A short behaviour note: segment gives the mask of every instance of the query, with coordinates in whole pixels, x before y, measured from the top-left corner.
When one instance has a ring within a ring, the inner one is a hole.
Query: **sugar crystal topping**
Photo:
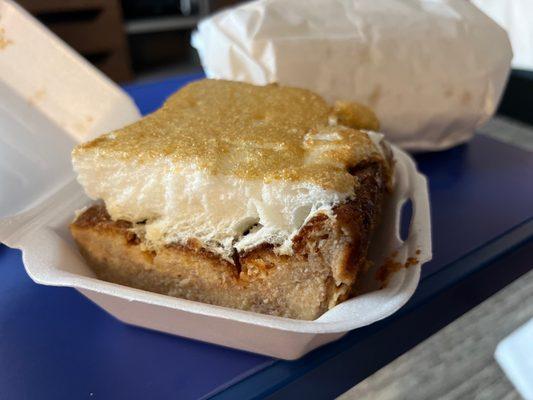
[[[378,128],[377,120],[371,110],[357,104],[340,102],[331,107],[319,96],[308,90],[276,85],[258,86],[237,82],[205,79],[191,83],[172,95],[160,109],[135,123],[79,146],[74,151],[74,155],[94,151],[98,157],[111,157],[141,164],[156,160],[167,160],[178,168],[182,165],[193,165],[211,175],[235,176],[244,179],[271,182],[278,180],[308,182],[330,190],[346,192],[354,187],[355,181],[349,171],[360,163],[373,159],[381,159],[381,155],[367,135],[358,129],[374,130]]]

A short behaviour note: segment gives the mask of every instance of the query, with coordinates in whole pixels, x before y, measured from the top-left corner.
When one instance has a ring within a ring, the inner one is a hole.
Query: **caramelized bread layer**
[[[297,319],[312,320],[348,297],[350,291],[357,282],[358,273],[364,272],[367,262],[366,257],[371,235],[378,220],[386,188],[386,172],[380,163],[363,166],[352,172],[360,183],[355,198],[333,208],[332,215],[318,214],[306,223],[293,240],[293,255],[277,255],[274,246],[265,244],[243,253],[235,252],[233,263],[203,248],[199,242],[191,238],[185,245],[171,244],[149,252],[142,244],[142,237],[133,232],[131,223],[119,220],[113,222],[103,205],[94,205],[81,214],[70,226],[71,232],[83,255],[101,279],[120,284],[167,295],[223,306]]]

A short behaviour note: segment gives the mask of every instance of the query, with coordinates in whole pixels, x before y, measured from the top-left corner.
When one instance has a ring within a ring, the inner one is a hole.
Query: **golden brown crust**
[[[242,254],[236,254],[233,264],[206,250],[194,239],[185,244],[173,244],[152,252],[143,250],[142,239],[133,233],[131,223],[124,221],[112,221],[103,205],[96,205],[83,212],[71,225],[70,229],[83,255],[102,279],[151,291],[224,306],[299,319],[315,319],[330,308],[346,299],[357,278],[357,274],[365,269],[367,251],[372,233],[378,220],[386,187],[388,172],[382,164],[374,163],[352,172],[360,184],[359,189],[354,199],[336,207],[333,218],[320,213],[303,226],[293,242],[294,255],[278,255],[272,245],[263,245]]]

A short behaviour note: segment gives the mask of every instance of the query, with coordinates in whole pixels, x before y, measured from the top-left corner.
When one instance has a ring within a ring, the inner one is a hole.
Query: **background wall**
[[[238,3],[239,0],[55,0],[17,0],[20,4],[91,62],[118,83],[139,79],[152,79],[170,72],[193,72],[201,69],[195,50],[190,47],[190,34],[200,19],[207,16],[221,8]]]

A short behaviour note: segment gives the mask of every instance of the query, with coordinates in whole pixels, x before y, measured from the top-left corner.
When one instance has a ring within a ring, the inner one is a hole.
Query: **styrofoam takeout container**
[[[421,265],[431,258],[430,216],[426,178],[418,172],[412,159],[400,149],[393,148],[396,161],[395,189],[384,210],[383,221],[373,241],[371,256],[378,268],[386,256],[398,250],[396,259],[401,262],[410,257],[418,258],[417,264],[394,274],[386,289],[377,290],[377,282],[370,278],[365,283],[366,293],[340,304],[314,321],[300,321],[225,308],[152,293],[99,280],[83,260],[68,232],[68,225],[76,211],[90,202],[75,179],[70,163],[70,150],[76,143],[139,119],[139,114],[132,101],[125,93],[70,49],[16,4],[0,0],[0,205],[0,240],[11,247],[21,249],[26,271],[35,282],[48,285],[73,287],[120,320],[130,324],[244,350],[286,359],[294,359],[321,345],[339,338],[350,330],[375,322],[395,312],[407,302],[419,282]],[[399,236],[400,213],[403,204],[410,199],[414,207],[408,237],[403,243]]]

